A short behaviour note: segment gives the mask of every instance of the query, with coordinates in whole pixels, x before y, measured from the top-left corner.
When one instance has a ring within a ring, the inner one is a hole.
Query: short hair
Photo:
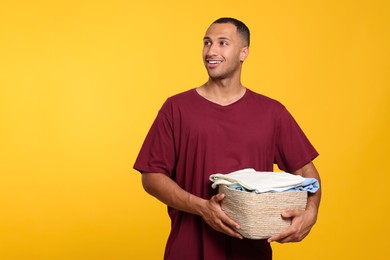
[[[223,17],[214,21],[213,24],[219,23],[217,24],[229,23],[234,24],[237,29],[237,31],[242,37],[249,47],[250,43],[250,32],[248,27],[241,21],[234,18],[228,17]]]

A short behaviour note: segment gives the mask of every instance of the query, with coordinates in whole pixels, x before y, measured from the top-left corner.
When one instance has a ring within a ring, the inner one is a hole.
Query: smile
[[[207,63],[212,64],[219,64],[223,61],[211,60],[209,61],[207,61]]]

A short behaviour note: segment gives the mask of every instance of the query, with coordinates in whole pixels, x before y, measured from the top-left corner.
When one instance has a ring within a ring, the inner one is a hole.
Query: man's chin
[[[209,72],[208,74],[210,79],[213,80],[217,81],[218,80],[224,80],[222,79],[226,78],[226,76],[222,74],[211,73]]]

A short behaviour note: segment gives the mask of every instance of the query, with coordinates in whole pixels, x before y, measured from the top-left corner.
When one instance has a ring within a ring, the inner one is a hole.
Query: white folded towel
[[[240,185],[248,190],[254,191],[258,193],[269,192],[282,192],[301,185],[305,181],[304,177],[284,172],[258,172],[251,168],[249,168],[226,174],[222,174],[218,173],[210,175],[210,179],[213,183],[211,187],[215,189],[218,185],[222,184],[230,186],[231,185]]]

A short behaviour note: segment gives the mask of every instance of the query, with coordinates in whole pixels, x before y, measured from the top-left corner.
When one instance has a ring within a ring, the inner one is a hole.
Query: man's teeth
[[[218,64],[222,62],[220,61],[208,61],[208,63],[213,64]]]

